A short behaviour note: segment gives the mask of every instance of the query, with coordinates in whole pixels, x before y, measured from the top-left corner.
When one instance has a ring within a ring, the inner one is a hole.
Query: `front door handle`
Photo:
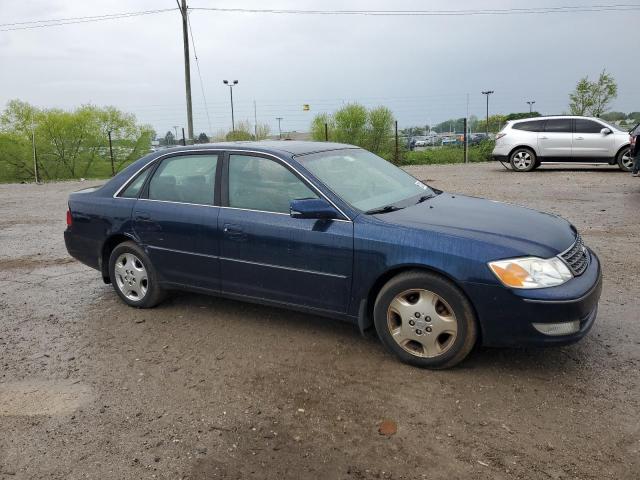
[[[584,140],[584,137],[575,137],[576,140]]]
[[[135,220],[140,221],[150,221],[151,219],[151,217],[149,213],[147,212],[137,212],[135,216]]]
[[[223,228],[223,232],[226,237],[232,240],[241,241],[246,240],[247,236],[242,227],[238,225],[230,224],[224,224]]]
[[[548,137],[544,136],[540,136],[542,137],[538,137],[543,140],[548,139]]]

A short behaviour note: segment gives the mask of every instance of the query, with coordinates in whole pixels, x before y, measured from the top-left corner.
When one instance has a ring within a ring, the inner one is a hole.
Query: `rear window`
[[[538,132],[542,131],[543,121],[538,120],[536,121],[528,121],[515,123],[512,127],[512,129],[533,132]]]

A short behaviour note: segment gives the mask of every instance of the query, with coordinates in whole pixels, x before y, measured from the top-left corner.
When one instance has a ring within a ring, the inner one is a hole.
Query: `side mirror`
[[[292,218],[315,219],[330,219],[337,218],[340,216],[338,211],[324,199],[316,198],[308,198],[290,201],[290,214]]]
[[[612,133],[612,130],[606,127],[601,129],[600,133],[604,135],[608,135]]]

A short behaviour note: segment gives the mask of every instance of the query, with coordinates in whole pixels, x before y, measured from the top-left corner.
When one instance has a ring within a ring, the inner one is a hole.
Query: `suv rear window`
[[[527,131],[532,132],[538,132],[542,131],[542,128],[545,122],[541,120],[537,120],[535,121],[528,121],[515,123],[512,127],[512,129]]]
[[[572,123],[571,119],[550,119],[546,121],[545,132],[568,133],[572,133]]]

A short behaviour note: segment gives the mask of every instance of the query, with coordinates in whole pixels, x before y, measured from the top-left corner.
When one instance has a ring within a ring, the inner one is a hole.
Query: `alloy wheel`
[[[631,155],[631,151],[632,150],[628,149],[623,152],[623,153],[621,157],[621,163],[623,167],[629,170],[631,170],[633,166],[633,158]]]
[[[143,263],[136,255],[127,252],[122,254],[117,258],[114,269],[116,278],[116,283],[121,293],[128,299],[132,301],[139,301],[143,299],[147,293],[149,285],[149,281],[147,271]]]
[[[512,162],[515,168],[519,170],[524,170],[530,167],[533,161],[532,155],[526,151],[522,150],[515,153],[513,157],[513,161]]]
[[[423,289],[413,289],[402,292],[393,299],[388,308],[387,315],[387,326],[392,337],[399,346],[412,355],[419,357],[433,358],[443,354],[451,348],[457,336],[458,328],[456,317],[448,303],[441,297],[433,292]]]

